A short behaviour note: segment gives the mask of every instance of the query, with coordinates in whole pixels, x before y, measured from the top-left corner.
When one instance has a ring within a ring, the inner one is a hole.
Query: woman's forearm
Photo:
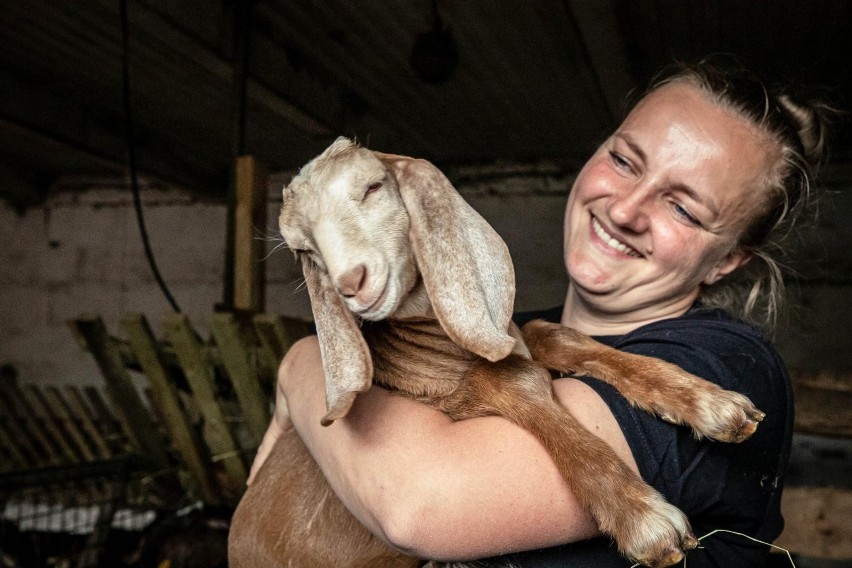
[[[320,357],[315,340],[299,343],[282,365],[280,384],[288,400],[292,420],[335,491],[363,525],[388,542],[415,555],[439,559],[467,559],[556,544],[593,536],[598,531],[565,485],[545,451],[530,434],[500,418],[492,417],[453,422],[440,411],[376,388],[360,396],[347,417],[325,428],[319,422],[325,411],[325,392]]]

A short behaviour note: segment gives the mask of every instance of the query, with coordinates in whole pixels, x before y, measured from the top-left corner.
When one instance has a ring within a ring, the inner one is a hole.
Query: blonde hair
[[[771,89],[753,74],[733,62],[706,60],[696,64],[678,64],[654,81],[645,95],[672,83],[685,83],[695,86],[721,106],[731,110],[766,134],[777,146],[780,157],[772,171],[767,172],[763,198],[754,205],[751,217],[742,231],[736,247],[753,258],[750,262],[717,283],[703,288],[699,297],[704,305],[724,308],[740,318],[773,331],[785,296],[784,273],[781,262],[789,235],[802,216],[812,206],[817,172],[825,160],[829,119],[836,112],[824,103],[794,94],[790,89]]]

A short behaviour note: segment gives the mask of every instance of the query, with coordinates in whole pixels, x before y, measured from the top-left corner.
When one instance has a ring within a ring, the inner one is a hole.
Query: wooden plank
[[[140,314],[131,314],[122,319],[122,324],[127,334],[132,349],[151,385],[151,399],[159,410],[175,445],[206,503],[216,503],[220,500],[218,493],[209,475],[211,469],[202,449],[201,441],[181,405],[175,382],[164,362],[157,342],[146,319]]]
[[[775,544],[802,556],[828,559],[852,559],[852,531],[848,530],[852,522],[852,490],[837,488],[807,487],[786,487],[782,497],[782,513],[785,519],[785,528]]]
[[[9,455],[9,462],[4,461],[0,466],[0,470],[9,470],[18,467],[25,467],[29,464],[29,460],[19,449],[13,438],[12,434],[7,429],[3,421],[0,421],[0,444],[6,451]]]
[[[266,314],[257,314],[253,319],[255,329],[262,345],[276,362],[276,368],[286,353],[297,340],[313,333],[314,331],[310,323],[302,320]]]
[[[270,398],[264,394],[258,379],[257,364],[252,362],[250,348],[242,338],[237,320],[233,314],[225,313],[213,314],[211,321],[212,334],[219,349],[221,361],[231,381],[253,442],[255,448],[259,445],[268,427],[271,418],[270,407]]]
[[[234,175],[233,264],[233,307],[238,310],[253,312],[262,311],[265,303],[265,240],[258,239],[258,231],[262,230],[266,223],[266,210],[267,194],[266,181],[267,175],[266,168],[252,156],[240,156],[236,159]]]
[[[7,432],[12,442],[17,448],[19,454],[26,457],[26,464],[34,466],[43,466],[48,464],[46,457],[37,447],[30,435],[28,429],[24,428],[19,416],[11,409],[1,397],[0,399],[0,417],[5,424]]]
[[[105,438],[113,454],[125,452],[128,450],[127,446],[129,438],[120,420],[113,415],[97,388],[93,386],[86,386],[83,390],[88,401],[93,410],[100,431],[104,433]]]
[[[831,370],[813,372],[793,371],[791,375],[794,398],[796,402],[795,429],[800,432],[837,436],[852,437],[852,388],[849,383],[852,378],[849,374]]]
[[[94,461],[97,457],[96,453],[91,447],[82,430],[74,419],[69,411],[64,397],[57,387],[53,386],[48,386],[44,388],[46,401],[52,413],[60,421],[62,428],[68,432],[85,461]]]
[[[77,463],[81,461],[79,452],[75,450],[72,444],[68,439],[69,433],[58,424],[58,418],[51,411],[46,398],[41,390],[34,385],[29,385],[23,389],[22,393],[35,413],[39,416],[41,423],[54,444],[56,445],[67,463]]]
[[[236,309],[258,312],[263,311],[265,299],[265,240],[258,238],[258,231],[262,231],[266,225],[267,183],[268,169],[253,156],[245,155],[236,158],[236,201],[234,215],[234,293],[233,304]]]
[[[41,417],[27,399],[21,389],[17,384],[4,386],[3,392],[8,399],[8,405],[17,410],[17,416],[25,425],[26,430],[33,436],[39,445],[48,464],[56,465],[62,463],[62,458],[60,454],[54,446],[47,434],[48,430],[41,422],[47,419],[46,417]]]
[[[93,443],[96,454],[100,458],[109,458],[112,454],[101,434],[94,422],[92,415],[92,411],[85,402],[79,390],[75,387],[71,385],[64,386],[65,398],[68,408],[80,423],[82,429],[87,435],[89,440]]]
[[[848,393],[852,393],[852,373],[835,369],[826,369],[814,371],[808,371],[796,369],[791,369],[790,374],[793,382],[802,385],[821,390]]]
[[[204,418],[204,434],[209,447],[214,454],[213,458],[222,457],[221,462],[229,479],[240,489],[244,486],[247,476],[247,470],[243,462],[240,450],[229,429],[215,393],[215,381],[214,368],[209,354],[193,330],[186,316],[182,314],[174,314],[165,319],[166,338],[171,343],[188,382],[200,411]]]
[[[112,342],[101,319],[97,317],[82,317],[69,322],[73,329],[85,339],[88,349],[95,359],[100,369],[106,385],[106,390],[118,414],[122,416],[129,427],[130,438],[141,453],[152,459],[157,466],[164,468],[169,467],[169,459],[162,440],[150,415],[145,408],[124,365],[121,355]]]

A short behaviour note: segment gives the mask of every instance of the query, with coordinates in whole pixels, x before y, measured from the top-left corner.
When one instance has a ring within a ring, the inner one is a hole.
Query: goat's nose
[[[341,295],[348,298],[354,297],[362,288],[366,280],[367,270],[363,264],[350,269],[339,277],[337,287]]]

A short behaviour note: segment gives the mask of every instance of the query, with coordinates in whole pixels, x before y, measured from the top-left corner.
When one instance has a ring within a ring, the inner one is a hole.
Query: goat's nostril
[[[367,271],[365,265],[359,265],[342,274],[338,282],[338,289],[342,296],[349,298],[356,296],[363,286],[366,280]]]

